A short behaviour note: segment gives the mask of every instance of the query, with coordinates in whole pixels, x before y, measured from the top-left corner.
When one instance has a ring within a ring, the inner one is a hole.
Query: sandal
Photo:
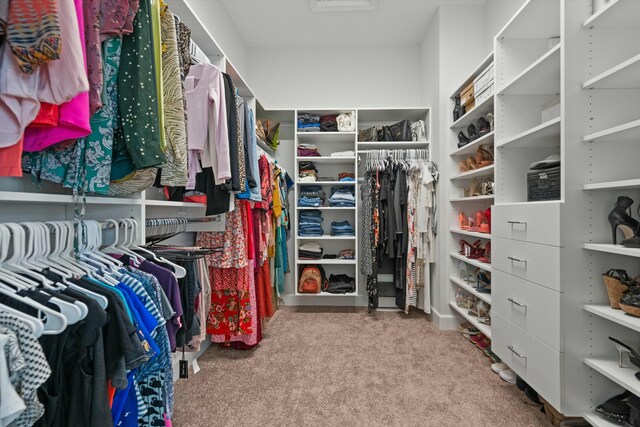
[[[492,179],[493,178],[488,178],[482,183],[481,188],[481,195],[493,195],[494,193],[494,183]]]
[[[476,276],[476,291],[482,293],[491,293],[491,273],[478,269]]]
[[[467,172],[469,169],[467,162],[465,160],[461,160],[458,162],[459,172],[462,173]]]
[[[490,233],[490,226],[487,218],[485,213],[481,210],[479,210],[478,212],[477,210],[475,217],[475,221],[476,231],[483,233]]]
[[[466,160],[467,170],[474,170],[478,168],[478,165],[475,158],[470,156]]]
[[[477,178],[474,178],[471,183],[470,185],[469,192],[469,196],[472,197],[478,196],[482,195],[482,190],[481,185]]]
[[[482,255],[477,258],[480,262],[486,263],[490,263],[491,261],[491,242],[487,242],[484,249],[482,249]]]
[[[485,167],[494,164],[494,157],[492,153],[487,145],[482,145],[476,150],[475,159],[478,168]]]

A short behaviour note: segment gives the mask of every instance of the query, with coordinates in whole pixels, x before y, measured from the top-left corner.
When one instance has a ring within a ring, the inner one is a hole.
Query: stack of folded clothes
[[[331,207],[355,207],[355,188],[351,186],[341,186],[339,187],[332,187],[332,194],[329,199],[329,203]]]
[[[331,157],[355,157],[355,152],[353,151],[337,151],[339,152],[335,152],[331,153]]]
[[[338,114],[332,114],[330,115],[325,115],[320,117],[320,130],[324,132],[338,132],[337,120]]]
[[[340,222],[332,222],[331,231],[331,236],[355,236],[355,232],[353,228],[349,222],[345,220]]]
[[[350,293],[355,292],[355,279],[345,274],[336,274],[338,275],[331,274],[329,278],[328,284],[324,291],[329,293],[342,294]]]
[[[352,173],[348,173],[344,172],[339,174],[339,181],[348,182],[354,182],[355,180],[355,175]]]
[[[316,180],[322,182],[322,181],[326,182],[335,181],[335,178],[331,177],[323,177],[320,176],[316,177]]]
[[[322,191],[322,187],[318,185],[302,185],[300,188],[300,195],[298,201],[298,207],[319,207],[323,206],[326,198],[326,194]]]
[[[315,237],[323,235],[323,230],[321,225],[323,220],[322,216],[320,211],[316,210],[307,210],[299,213],[299,236],[306,237]]]
[[[299,162],[299,174],[300,182],[316,182],[317,173],[318,171],[313,163],[308,161]]]
[[[319,132],[321,129],[320,120],[319,116],[307,113],[302,112],[298,114],[298,120],[297,124],[298,132]]]
[[[320,245],[314,242],[309,242],[304,244],[299,247],[299,252],[298,257],[302,260],[317,260],[322,258],[323,249]]]
[[[352,249],[344,249],[338,252],[337,259],[352,260],[354,259],[354,250]]]
[[[298,150],[297,148],[299,158],[300,157],[317,157],[321,156],[321,155],[317,146],[313,144],[307,144],[301,143],[299,144],[298,145]]]

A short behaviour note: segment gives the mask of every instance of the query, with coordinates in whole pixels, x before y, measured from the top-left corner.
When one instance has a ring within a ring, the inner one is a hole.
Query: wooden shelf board
[[[538,148],[551,145],[559,145],[560,142],[561,120],[560,116],[555,118],[509,138],[496,142],[496,147],[511,146],[534,148]]]
[[[584,360],[587,365],[624,388],[632,392],[637,395],[640,395],[640,383],[635,376],[637,370],[634,368],[619,368],[617,360],[592,358],[587,358]]]
[[[640,257],[640,249],[636,248],[631,248],[620,245],[591,243],[586,243],[583,248],[589,250],[608,253],[627,256],[634,257]]]
[[[599,415],[595,413],[585,413],[581,416],[594,427],[619,427],[620,425],[612,422]]]
[[[495,166],[493,163],[492,165],[486,166],[482,168],[477,169],[468,171],[457,175],[452,176],[450,179],[452,181],[457,180],[470,179],[476,177],[487,176],[491,176],[494,174]]]
[[[605,71],[593,78],[588,80],[582,85],[583,89],[636,89],[640,88],[640,53],[631,58]]]
[[[491,132],[479,138],[460,148],[456,148],[453,152],[450,153],[450,156],[457,156],[470,155],[475,153],[479,145],[492,144],[494,140],[495,131],[491,131]],[[454,137],[456,143],[457,145],[457,132]]]
[[[167,201],[163,200],[151,200],[147,199],[144,204],[147,206],[158,207],[174,207],[197,208],[206,208],[206,205],[198,203],[188,202]]]
[[[450,252],[450,256],[456,259],[461,260],[469,264],[479,268],[486,271],[491,271],[492,269],[491,264],[487,263],[484,263],[474,259],[470,259],[466,257],[455,252]]]
[[[468,310],[459,307],[452,301],[449,302],[450,307],[458,313],[469,322],[478,329],[486,336],[491,340],[491,329],[490,325],[487,325],[479,322],[477,317],[468,314]]]
[[[44,193],[26,192],[0,191],[0,203],[24,203],[47,204],[74,204],[74,199],[72,195]],[[140,205],[143,199],[137,198],[122,198],[112,197],[86,196],[87,204],[102,205]],[[80,197],[77,202],[82,204],[82,197]]]
[[[503,39],[529,39],[533,38],[544,39],[551,37],[560,35],[560,6],[558,2],[552,2],[532,0],[527,0],[513,17],[496,36],[499,41]],[[556,10],[550,5],[556,5]]]
[[[561,44],[557,44],[524,70],[498,91],[498,96],[503,95],[528,95],[551,94],[556,94],[560,92],[560,54]]]
[[[613,140],[621,142],[640,141],[640,119],[620,125],[616,126],[584,136],[583,138],[583,142],[591,142]]]
[[[477,291],[474,286],[465,282],[462,279],[451,276],[450,279],[451,282],[460,287],[469,293],[490,304],[491,304],[491,294],[483,293]]]
[[[338,236],[325,235],[321,236],[297,236],[298,241],[299,240],[354,240],[356,236]]]
[[[457,234],[475,237],[478,238],[487,239],[491,240],[491,234],[472,231],[459,229],[458,228],[451,227],[450,232]]]
[[[584,306],[584,309],[588,312],[638,332],[640,332],[640,318],[632,316],[620,310],[613,309],[609,305],[589,304]]]

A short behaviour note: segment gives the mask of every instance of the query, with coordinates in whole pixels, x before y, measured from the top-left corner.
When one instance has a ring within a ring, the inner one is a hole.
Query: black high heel
[[[491,130],[491,126],[489,122],[483,117],[481,117],[477,120],[476,127],[478,134],[478,136],[482,136],[488,134]]]
[[[474,124],[473,123],[467,126],[467,132],[469,139],[469,141],[473,141],[479,138],[479,136],[477,132],[477,130]]]
[[[458,148],[461,148],[466,145],[470,142],[466,135],[465,136],[464,132],[460,131],[458,135],[458,140],[459,140],[458,144]]]
[[[640,224],[628,212],[634,201],[627,196],[620,196],[615,203],[613,209],[608,216],[608,219],[612,228],[612,234],[613,244],[617,244],[617,232],[618,228],[624,233],[626,241],[631,239],[635,236],[638,236],[639,226]],[[640,239],[638,239],[638,244],[640,244]]]

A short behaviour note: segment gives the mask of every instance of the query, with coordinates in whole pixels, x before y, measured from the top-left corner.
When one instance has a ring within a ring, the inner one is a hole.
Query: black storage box
[[[551,168],[538,170],[532,170],[527,173],[527,201],[559,200],[561,193],[561,179],[560,166]]]

